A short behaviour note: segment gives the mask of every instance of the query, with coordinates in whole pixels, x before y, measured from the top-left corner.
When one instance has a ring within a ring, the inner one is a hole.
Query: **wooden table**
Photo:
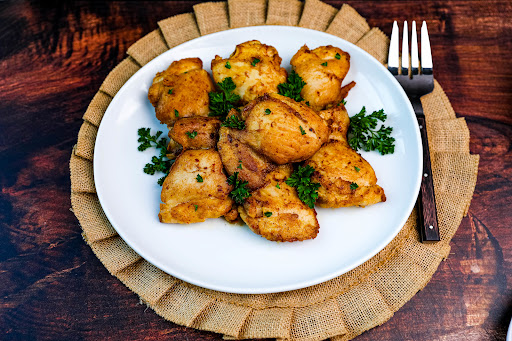
[[[70,186],[68,162],[86,107],[110,70],[125,57],[127,48],[134,42],[157,27],[157,21],[181,13],[191,12],[195,1],[97,3],[92,1],[45,5],[35,2],[0,2],[0,334],[2,339],[54,339],[77,340],[120,339],[221,340],[221,335],[187,328],[165,321],[139,302],[137,296],[109,274],[82,239],[80,226],[70,209]],[[465,117],[471,133],[470,152],[480,155],[479,175],[472,204],[451,244],[451,256],[442,263],[429,284],[383,325],[363,334],[357,340],[504,340],[512,312],[512,144],[512,2],[508,1],[374,1],[348,1],[369,23],[389,33],[393,20],[427,20],[429,27],[437,78],[449,97],[458,116]],[[342,1],[326,1],[338,8]]]

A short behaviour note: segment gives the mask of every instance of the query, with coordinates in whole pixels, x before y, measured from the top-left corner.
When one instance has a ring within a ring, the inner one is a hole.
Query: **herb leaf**
[[[175,117],[179,117],[179,113],[178,110],[175,109],[174,111]]]
[[[318,196],[318,189],[321,185],[318,183],[311,182],[311,176],[316,170],[312,167],[308,165],[303,167],[299,166],[285,182],[289,185],[296,188],[299,197],[301,201],[302,201],[311,208],[314,208],[314,205]]]
[[[302,79],[295,71],[291,71],[287,79],[287,83],[282,83],[278,85],[278,92],[279,94],[293,99],[298,102],[302,101],[303,99],[300,94],[301,90],[307,84]]]
[[[198,209],[198,205],[194,204],[195,211],[199,210]]]
[[[242,120],[237,116],[233,114],[226,118],[224,122],[221,125],[221,126],[228,127],[236,129],[241,130],[245,129],[245,122]]]
[[[204,182],[203,181],[203,179],[201,175],[199,174],[197,174],[196,181],[200,183]]]
[[[227,178],[227,183],[230,185],[234,186],[234,189],[230,192],[230,196],[237,204],[242,205],[245,200],[246,199],[251,196],[248,189],[247,190],[246,185],[249,183],[246,181],[241,181],[238,177],[239,172],[233,172],[235,173]]]
[[[266,110],[265,108],[265,115],[267,115],[271,114],[271,110],[267,108]]]
[[[197,131],[191,131],[193,132],[188,132],[184,133],[191,139],[194,139],[197,135],[198,134]]]
[[[342,56],[338,53],[336,53],[335,58],[339,60],[341,57]]]
[[[329,64],[326,62],[322,63],[321,65],[325,67],[326,66]]]
[[[360,168],[356,166],[354,166],[355,171],[358,172],[360,171]]]
[[[377,122],[379,121],[384,122],[387,117],[383,110],[375,111],[372,114],[366,115],[366,110],[364,106],[359,113],[350,118],[350,123],[348,133],[349,138],[348,140],[349,144],[354,150],[361,149],[367,151],[378,150],[382,155],[394,153],[394,145],[395,139],[389,135],[391,135],[393,128],[382,125],[378,130],[376,130]]]
[[[272,212],[264,212],[264,214],[267,218],[268,217],[272,216]]]
[[[299,126],[301,133],[301,135],[305,135],[306,133],[306,131],[301,127],[303,126]]]
[[[350,184],[350,189],[353,190],[355,190],[359,187],[357,183],[353,182]]]
[[[141,144],[137,147],[139,151],[144,151],[151,147],[154,147],[159,150],[159,156],[153,156],[150,163],[148,163],[144,166],[143,170],[146,174],[153,175],[158,172],[162,172],[166,175],[158,180],[158,184],[162,185],[167,175],[174,160],[170,160],[166,157],[167,149],[167,140],[165,137],[159,138],[162,134],[162,131],[157,131],[156,135],[151,135],[150,128],[139,128],[138,131],[138,142]]]
[[[168,90],[168,94],[173,94],[173,88],[172,88]]]
[[[217,83],[221,91],[222,92],[210,92],[209,95],[210,103],[209,107],[210,111],[209,116],[218,116],[224,119],[231,109],[240,101],[240,97],[238,95],[231,93],[237,88],[233,81],[231,77],[227,77],[221,82]]]
[[[225,64],[225,68],[230,69],[231,69],[231,66],[229,61],[228,60]]]
[[[260,59],[256,58],[254,58],[251,64],[253,67],[257,65],[256,64],[260,62]]]

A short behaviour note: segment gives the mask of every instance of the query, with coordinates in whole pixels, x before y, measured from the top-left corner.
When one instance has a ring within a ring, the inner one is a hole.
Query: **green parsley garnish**
[[[280,186],[278,182],[275,187],[278,187],[276,188],[280,189]]]
[[[194,132],[187,132],[185,133],[189,138],[194,139],[197,135],[198,134],[197,131],[192,131]]]
[[[195,205],[194,203],[195,211],[199,210],[198,209],[198,205]]]
[[[199,174],[197,174],[196,181],[200,183],[204,182],[203,181],[203,179],[201,175]]]
[[[303,135],[307,134],[306,133],[306,131],[301,127],[303,126],[299,126],[302,136]]]
[[[251,64],[253,67],[257,65],[256,64],[260,62],[260,59],[256,58],[254,58]]]
[[[345,99],[343,99],[336,105],[339,106],[340,106],[340,104],[346,105],[346,103],[347,103]]]
[[[264,212],[264,214],[267,218],[268,217],[272,216],[272,212]]]
[[[238,95],[231,93],[237,88],[233,81],[231,77],[227,77],[221,82],[217,83],[221,91],[222,92],[210,92],[209,95],[210,103],[209,107],[210,111],[209,116],[218,116],[223,119],[229,112],[233,108],[235,108],[236,104],[240,101],[240,97]]]
[[[322,63],[321,65],[325,67],[326,66],[329,64],[326,62]]]
[[[350,184],[350,189],[352,190],[356,190],[359,186],[358,187],[357,183],[354,182]]]
[[[231,66],[228,60],[225,65],[225,68],[230,69],[231,69]]]
[[[244,187],[249,183],[246,181],[242,181],[238,179],[238,172],[233,172],[235,173],[227,178],[227,183],[230,185],[234,186],[234,188],[230,193],[231,198],[238,204],[241,205],[245,200],[246,199],[251,196],[248,189]]]
[[[242,161],[240,160],[239,159],[239,163],[237,167],[237,168],[242,169],[243,169],[242,165]]]
[[[168,90],[168,94],[173,94],[173,88],[172,88]]]
[[[304,103],[308,106],[310,106],[310,105],[309,101],[307,101]]]
[[[296,72],[292,70],[287,79],[287,83],[282,83],[278,85],[278,92],[279,94],[293,99],[298,102],[302,101],[303,99],[300,94],[301,90],[306,84],[302,79]]]
[[[375,111],[371,115],[366,115],[366,110],[364,106],[359,113],[350,118],[350,123],[348,133],[349,138],[348,140],[349,144],[354,150],[361,149],[367,151],[378,150],[382,155],[394,153],[394,138],[390,136],[393,129],[392,127],[386,127],[383,125],[376,131],[377,121],[385,121],[387,117],[383,110]]]
[[[150,163],[148,163],[145,165],[143,170],[146,174],[153,175],[157,172],[161,172],[166,174],[157,181],[159,185],[162,185],[167,175],[174,160],[170,160],[166,157],[167,149],[167,139],[163,137],[159,139],[163,132],[159,130],[155,135],[151,135],[150,128],[138,128],[139,143],[138,150],[143,151],[151,147],[156,147],[159,151],[159,156],[153,156]]]
[[[233,114],[225,119],[221,126],[228,127],[236,129],[241,130],[245,129],[245,122],[242,120],[237,116]]]
[[[354,166],[355,171],[357,172],[361,171],[359,170],[361,169],[356,166]]]
[[[302,201],[311,208],[313,208],[317,198],[318,198],[318,189],[321,185],[318,183],[311,182],[311,176],[316,170],[312,167],[308,165],[303,167],[299,166],[285,182],[289,185],[296,188],[299,197],[301,201]]]
[[[342,56],[338,53],[336,53],[335,58],[339,60],[341,57]]]
[[[267,115],[271,114],[271,110],[267,108],[266,110],[265,108],[265,115]]]
[[[175,117],[179,117],[179,114],[178,110],[175,109],[175,111],[174,109]]]

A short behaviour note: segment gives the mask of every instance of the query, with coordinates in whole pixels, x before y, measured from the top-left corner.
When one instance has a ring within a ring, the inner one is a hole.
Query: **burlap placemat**
[[[401,306],[426,285],[442,260],[446,258],[450,250],[449,244],[469,206],[476,182],[479,156],[469,154],[469,132],[464,118],[457,118],[441,86],[436,81],[434,91],[422,98],[428,127],[439,222],[442,240],[435,244],[421,244],[416,227],[416,211],[413,212],[397,237],[373,258],[346,274],[312,287],[282,293],[251,295],[231,294],[209,290],[186,283],[167,274],[152,265],[135,253],[117,234],[106,217],[97,198],[93,175],[93,153],[96,136],[101,120],[112,98],[126,81],[143,65],[170,48],[199,36],[232,28],[254,25],[294,25],[325,31],[354,43],[385,63],[389,38],[377,28],[370,28],[367,22],[352,7],[345,5],[339,10],[318,0],[284,0],[228,0],[228,2],[211,2],[194,5],[194,12],[180,15],[159,21],[159,28],[139,40],[128,49],[128,57],[112,70],[93,99],[83,117],[84,121],[70,159],[72,207],[83,229],[84,239],[111,274],[119,279],[162,317],[181,325],[221,333],[228,339],[259,338],[275,338],[285,340],[319,340],[329,338],[336,340],[348,340],[388,320]]]

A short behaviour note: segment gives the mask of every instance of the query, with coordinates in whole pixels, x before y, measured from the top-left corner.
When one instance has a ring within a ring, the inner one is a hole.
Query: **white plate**
[[[127,81],[112,101],[105,114],[98,132],[94,156],[94,175],[98,197],[109,220],[122,238],[142,257],[164,271],[187,282],[206,288],[233,293],[273,293],[306,287],[331,279],[356,267],[383,249],[401,229],[413,208],[420,187],[422,152],[418,125],[410,103],[401,87],[384,67],[366,52],[347,41],[325,33],[302,28],[279,26],[260,26],[225,31],[198,38],[167,51],[147,64]],[[391,125],[396,142],[395,154],[382,156],[376,152],[362,152],[363,157],[374,167],[380,185],[385,189],[387,201],[365,208],[317,209],[320,231],[316,239],[302,242],[286,243],[271,242],[251,232],[247,226],[230,225],[224,219],[212,219],[192,225],[162,224],[158,219],[161,187],[156,184],[158,177],[143,173],[143,167],[155,153],[155,149],[142,152],[137,151],[137,130],[141,127],[152,127],[152,133],[162,129],[166,135],[168,130],[156,120],[154,110],[147,98],[148,89],[156,73],[167,68],[172,61],[188,57],[200,57],[205,69],[210,72],[210,62],[217,54],[227,58],[238,44],[253,39],[276,47],[283,60],[282,65],[289,70],[289,60],[304,43],[311,48],[329,44],[347,51],[351,56],[351,67],[344,83],[354,80],[358,83],[351,91],[347,99],[349,115],[354,115],[364,106],[370,111],[384,108],[388,116],[386,125]]]

